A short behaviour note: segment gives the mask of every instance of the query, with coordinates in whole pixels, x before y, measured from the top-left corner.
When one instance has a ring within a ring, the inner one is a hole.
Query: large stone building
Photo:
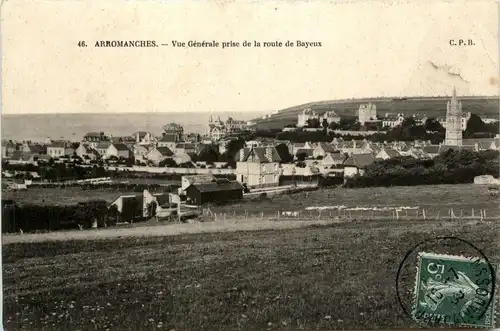
[[[308,126],[308,121],[314,119],[319,121],[320,125],[322,124],[325,119],[329,123],[335,122],[339,122],[341,118],[333,110],[325,112],[323,115],[320,115],[313,110],[309,108],[307,108],[297,115],[297,127],[300,127],[299,128]]]
[[[235,155],[236,167],[235,175],[239,182],[244,183],[250,187],[259,187],[274,186],[278,185],[281,172],[280,165],[281,159],[278,152],[275,147],[254,147],[250,148],[243,148]]]
[[[444,145],[449,146],[462,146],[462,108],[462,102],[457,100],[456,91],[455,86],[453,89],[453,94],[451,100],[447,102],[447,108],[445,128],[446,129],[445,140]]]
[[[208,130],[207,135],[211,140],[216,141],[220,140],[224,137],[241,131],[245,129],[247,125],[246,121],[235,120],[230,116],[225,122],[221,120],[219,116],[215,119],[210,115],[208,126]]]
[[[376,121],[377,119],[377,112],[376,105],[372,103],[367,103],[369,104],[363,104],[359,106],[358,113],[358,120],[361,125],[363,125],[367,122]]]

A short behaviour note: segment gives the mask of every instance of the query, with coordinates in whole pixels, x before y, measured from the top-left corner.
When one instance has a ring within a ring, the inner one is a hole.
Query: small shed
[[[192,184],[185,189],[189,204],[202,205],[209,203],[221,203],[241,199],[243,198],[244,187],[238,181],[221,180],[217,180],[209,183]]]

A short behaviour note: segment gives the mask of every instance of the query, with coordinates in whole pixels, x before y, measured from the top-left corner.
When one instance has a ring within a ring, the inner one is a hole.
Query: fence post
[[[474,212],[474,208],[472,208],[472,218],[474,218],[475,217]]]
[[[425,221],[426,217],[425,209],[422,210],[423,218]]]
[[[419,216],[419,210],[417,207],[416,212],[416,217],[418,220]]]
[[[318,215],[318,219],[322,218],[321,217],[321,210],[319,210]]]
[[[264,214],[265,213],[261,212],[261,219],[263,219]]]
[[[480,219],[483,220],[483,210],[480,210]]]
[[[399,219],[399,212],[396,208],[395,212],[396,214],[396,219]]]
[[[484,209],[483,212],[484,218],[486,218],[486,209]]]
[[[280,218],[280,211],[276,212],[278,213],[277,216],[278,221]]]

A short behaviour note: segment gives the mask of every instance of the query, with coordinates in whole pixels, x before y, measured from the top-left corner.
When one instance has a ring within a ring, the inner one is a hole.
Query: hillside
[[[321,114],[327,111],[333,110],[341,116],[357,116],[359,105],[370,102],[375,103],[377,107],[377,113],[383,117],[386,113],[404,113],[406,117],[411,114],[418,113],[425,114],[430,117],[444,116],[446,111],[446,102],[451,98],[447,97],[414,97],[412,98],[399,99],[387,98],[375,98],[321,101],[308,103],[280,110],[269,118],[263,119],[262,118],[254,119],[256,129],[274,129],[281,128],[288,124],[295,124],[297,121],[297,115],[306,108],[310,108]],[[498,118],[500,105],[498,97],[460,97],[463,107],[463,111],[477,114],[483,117],[494,118]]]

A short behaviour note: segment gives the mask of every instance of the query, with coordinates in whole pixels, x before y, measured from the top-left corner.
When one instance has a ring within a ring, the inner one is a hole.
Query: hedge
[[[67,229],[78,229],[80,226],[86,229],[91,228],[94,221],[97,221],[98,226],[104,226],[107,220],[107,202],[103,200],[94,200],[92,201],[84,202],[73,205],[62,206],[56,205],[49,206],[29,204],[25,205],[5,204],[2,200],[2,233],[6,233],[19,232],[21,228],[23,232],[47,231],[51,231]]]

